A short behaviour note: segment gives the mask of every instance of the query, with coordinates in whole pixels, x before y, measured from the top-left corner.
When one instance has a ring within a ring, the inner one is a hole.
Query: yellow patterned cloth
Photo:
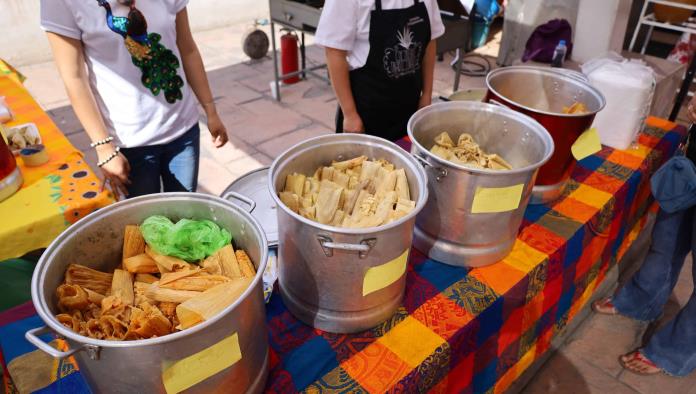
[[[38,129],[50,159],[46,164],[36,167],[26,167],[20,158],[16,159],[24,180],[22,188],[14,195],[0,203],[0,214],[3,224],[0,228],[0,261],[21,256],[31,251],[47,247],[58,235],[76,221],[97,209],[110,204],[114,201],[112,195],[107,191],[101,191],[100,181],[84,160],[81,153],[67,139],[21,84],[13,78],[0,75],[0,96],[4,96],[8,105],[14,114],[14,119],[5,126],[10,127],[27,123],[34,123]]]

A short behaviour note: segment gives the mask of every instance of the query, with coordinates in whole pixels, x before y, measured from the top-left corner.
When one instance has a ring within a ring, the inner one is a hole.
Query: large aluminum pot
[[[27,333],[27,340],[55,358],[63,358],[72,354],[76,358],[82,373],[93,391],[101,393],[164,393],[163,373],[170,365],[207,349],[236,334],[242,358],[232,365],[190,388],[187,392],[262,392],[268,372],[268,347],[262,286],[262,276],[267,260],[267,242],[258,222],[241,208],[217,197],[191,193],[165,193],[134,198],[111,205],[87,216],[62,233],[46,250],[36,268],[32,282],[32,298],[36,310],[47,326]],[[55,290],[63,280],[66,267],[71,263],[78,263],[103,271],[112,270],[120,264],[124,229],[127,224],[138,224],[151,215],[163,215],[172,219],[188,218],[212,220],[231,232],[235,246],[247,252],[257,268],[257,274],[251,285],[238,300],[212,319],[186,330],[158,338],[133,341],[115,341],[97,340],[82,336],[64,327],[54,317],[58,312]],[[71,351],[62,352],[41,341],[38,336],[46,331],[52,331],[67,339]]]
[[[550,135],[540,124],[529,117],[500,106],[475,102],[451,102],[434,104],[420,110],[408,122],[408,134],[412,141],[412,153],[421,159],[428,170],[428,186],[430,198],[422,212],[418,215],[414,246],[435,260],[455,266],[482,266],[497,262],[508,254],[513,246],[531,195],[538,169],[549,160],[554,150],[554,144]],[[470,168],[447,161],[431,153],[435,137],[446,130],[455,140],[459,134],[465,132],[471,134],[485,152],[499,154],[513,166],[513,170],[503,171]],[[522,189],[521,196],[511,198],[519,200],[519,205],[505,208],[479,209],[480,198],[476,199],[478,207],[474,210],[474,203],[477,191],[492,192],[496,196],[503,196],[516,187]]]
[[[536,182],[538,186],[535,194],[539,194],[539,202],[547,202],[555,199],[561,194],[574,162],[570,149],[579,136],[592,125],[596,114],[604,108],[606,101],[602,94],[588,83],[586,78],[563,70],[523,66],[515,66],[497,69],[489,73],[486,79],[488,93],[484,102],[498,102],[514,110],[530,116],[544,126],[551,135],[555,144],[555,152],[548,162],[540,170]],[[563,114],[563,108],[571,106],[574,102],[581,102],[585,104],[589,112],[582,114]]]
[[[279,279],[280,291],[287,307],[301,321],[325,331],[340,333],[358,332],[374,327],[391,316],[401,303],[405,288],[406,260],[411,247],[416,214],[423,208],[428,197],[425,172],[415,159],[397,145],[381,138],[358,134],[333,134],[310,139],[292,147],[278,157],[271,166],[269,177],[269,187],[277,205],[279,232]],[[362,155],[375,159],[383,158],[406,171],[412,199],[416,201],[416,210],[399,220],[380,227],[361,229],[338,228],[309,220],[293,212],[279,200],[278,193],[283,190],[287,175],[294,173],[313,174],[318,167],[329,165],[333,161],[347,160]],[[365,293],[366,277],[384,269],[400,275],[381,289]],[[396,266],[401,271],[393,271]]]

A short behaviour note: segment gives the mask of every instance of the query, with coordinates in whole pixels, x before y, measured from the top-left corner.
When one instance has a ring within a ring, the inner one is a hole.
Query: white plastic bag
[[[628,149],[642,129],[650,108],[656,83],[653,70],[641,60],[627,60],[615,53],[610,53],[604,57],[589,61],[582,66],[583,73],[587,75],[592,85],[604,95],[607,103],[605,108],[597,114],[593,126],[598,130],[602,144],[621,150]]]

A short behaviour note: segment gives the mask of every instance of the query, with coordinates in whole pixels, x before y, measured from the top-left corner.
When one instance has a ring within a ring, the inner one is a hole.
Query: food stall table
[[[113,202],[113,198],[108,191],[102,191],[100,181],[91,170],[81,154],[60,131],[51,119],[41,108],[22,85],[7,76],[0,76],[0,96],[4,96],[7,103],[14,115],[14,119],[4,126],[10,127],[33,122],[37,127],[49,158],[48,163],[35,167],[26,167],[19,157],[17,163],[24,179],[23,187],[14,195],[0,203],[0,214],[3,224],[0,228],[0,261],[21,256],[29,252],[47,247],[50,242],[71,224],[95,210]]]
[[[599,286],[605,282],[644,227],[646,213],[653,204],[650,194],[649,177],[673,153],[686,133],[686,128],[651,117],[637,147],[628,151],[618,151],[608,148],[579,162],[564,196],[551,205],[529,206],[515,247],[511,254],[500,262],[487,267],[471,269],[458,268],[437,263],[414,251],[411,256],[403,305],[392,318],[375,328],[358,334],[343,335],[321,332],[301,323],[290,314],[277,293],[272,297],[267,314],[270,338],[270,374],[266,389],[270,392],[426,392],[503,392],[533,364],[550,352],[552,340],[577,318]],[[28,303],[0,314],[0,349],[6,365],[5,381],[10,383],[10,375],[17,386],[27,391],[45,388],[45,392],[88,392],[79,372],[70,359],[55,363],[23,340],[25,331],[43,324]]]

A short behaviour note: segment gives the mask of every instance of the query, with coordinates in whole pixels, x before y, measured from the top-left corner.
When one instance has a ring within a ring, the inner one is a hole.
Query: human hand
[[[432,104],[432,96],[430,95],[425,95],[425,94],[420,97],[418,105],[418,109],[421,109],[428,106]]]
[[[214,113],[207,116],[207,125],[209,130],[212,137],[213,143],[216,148],[220,148],[225,145],[228,141],[228,136],[227,131],[218,114]]]
[[[364,133],[364,126],[362,121],[359,115],[356,112],[355,114],[345,115],[343,123],[343,131],[346,133]]]
[[[687,114],[690,121],[696,123],[696,97],[692,98],[688,105],[687,110]]]
[[[121,196],[128,197],[127,185],[132,184],[129,178],[130,172],[130,164],[123,154],[119,153],[117,156],[110,160],[100,168],[104,176],[104,182],[102,185],[102,190],[108,186],[118,201]],[[114,147],[110,144],[98,146],[97,151],[98,161],[106,160],[114,151]]]

